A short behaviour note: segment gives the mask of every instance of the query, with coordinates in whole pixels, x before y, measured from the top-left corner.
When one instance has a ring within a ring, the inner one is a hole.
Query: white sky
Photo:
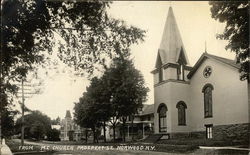
[[[112,17],[124,20],[127,24],[136,26],[147,31],[145,41],[138,45],[134,45],[131,50],[136,68],[140,70],[144,76],[147,85],[150,89],[148,96],[148,100],[147,104],[153,104],[153,75],[149,72],[154,69],[158,48],[161,40],[163,28],[165,23],[170,2],[150,1],[134,1],[130,2],[126,1],[115,1],[111,6],[109,12]],[[226,42],[215,39],[215,34],[223,32],[224,25],[211,18],[208,2],[203,1],[201,2],[180,2],[176,1],[171,3],[177,22],[187,54],[191,67],[195,63],[204,51],[205,47],[205,40],[207,43],[207,49],[208,53],[229,58],[234,59],[234,54],[224,50],[225,48]],[[43,94],[38,95],[26,100],[26,105],[33,110],[39,110],[46,114],[52,118],[60,117],[61,118],[65,118],[66,110],[70,110],[73,117],[73,112],[74,102],[77,102],[79,98],[85,90],[86,86],[90,83],[85,78],[73,77],[65,73],[55,74],[54,78],[49,78],[45,80],[44,90]]]

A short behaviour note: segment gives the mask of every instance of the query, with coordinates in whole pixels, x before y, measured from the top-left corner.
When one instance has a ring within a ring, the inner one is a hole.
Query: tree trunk
[[[1,110],[2,110],[1,107],[0,107],[0,145],[2,144],[2,113]],[[1,149],[0,149],[0,154],[1,154]],[[2,106],[1,104],[0,106]],[[1,103],[3,103],[1,102]],[[0,92],[1,93],[1,92]],[[0,95],[1,95],[1,94]]]
[[[115,130],[116,126],[114,122],[113,127],[113,139],[115,143]]]
[[[86,127],[85,135],[86,145],[88,141],[88,131]]]
[[[131,125],[132,127],[131,131],[132,135],[132,141],[134,141],[134,122],[133,124],[134,120],[134,114],[132,114],[132,119],[131,117],[132,121]]]
[[[92,130],[93,134],[93,143],[95,143],[96,139],[95,132],[95,128],[93,126]]]
[[[96,142],[99,143],[99,137],[98,130],[94,131],[96,132]]]
[[[123,125],[122,132],[123,130],[123,142],[125,142],[125,129],[126,117],[122,117]]]
[[[104,141],[106,144],[106,127],[105,129],[106,125],[106,122],[104,120],[103,125],[104,137]]]

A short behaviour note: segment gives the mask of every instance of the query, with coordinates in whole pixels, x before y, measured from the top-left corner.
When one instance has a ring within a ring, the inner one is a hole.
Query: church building
[[[195,66],[190,66],[187,55],[187,53],[192,51],[186,51],[177,24],[172,7],[170,7],[169,10],[156,60],[155,68],[152,72],[154,79],[154,132],[158,134],[166,135],[171,138],[189,137],[213,139],[224,140],[230,139],[237,140],[248,140],[249,136],[249,125],[247,81],[241,81],[239,77],[239,65],[233,60],[228,59],[209,54],[205,51],[194,65]]]
[[[71,114],[69,110],[67,110],[66,113],[66,115],[64,119],[63,118],[60,124],[60,137],[61,141],[78,141],[82,139],[85,135],[83,135],[83,130],[80,126],[75,123],[71,116]]]

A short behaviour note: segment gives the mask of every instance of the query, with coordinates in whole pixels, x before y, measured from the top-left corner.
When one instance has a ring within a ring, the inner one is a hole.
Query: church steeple
[[[186,64],[184,65],[188,64],[188,62],[185,49],[182,40],[177,24],[173,11],[172,7],[169,7],[167,19],[165,24],[161,41],[159,49],[159,51],[158,51],[161,58],[163,64],[172,63],[178,63],[179,57],[180,56],[182,56],[185,60]]]
[[[68,111],[67,109],[65,118],[71,118],[71,114],[69,110]]]

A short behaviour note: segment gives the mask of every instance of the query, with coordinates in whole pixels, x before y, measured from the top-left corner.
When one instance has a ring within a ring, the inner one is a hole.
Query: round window
[[[208,78],[211,74],[212,72],[212,68],[209,66],[205,67],[205,68],[203,72],[203,76],[206,78]]]

